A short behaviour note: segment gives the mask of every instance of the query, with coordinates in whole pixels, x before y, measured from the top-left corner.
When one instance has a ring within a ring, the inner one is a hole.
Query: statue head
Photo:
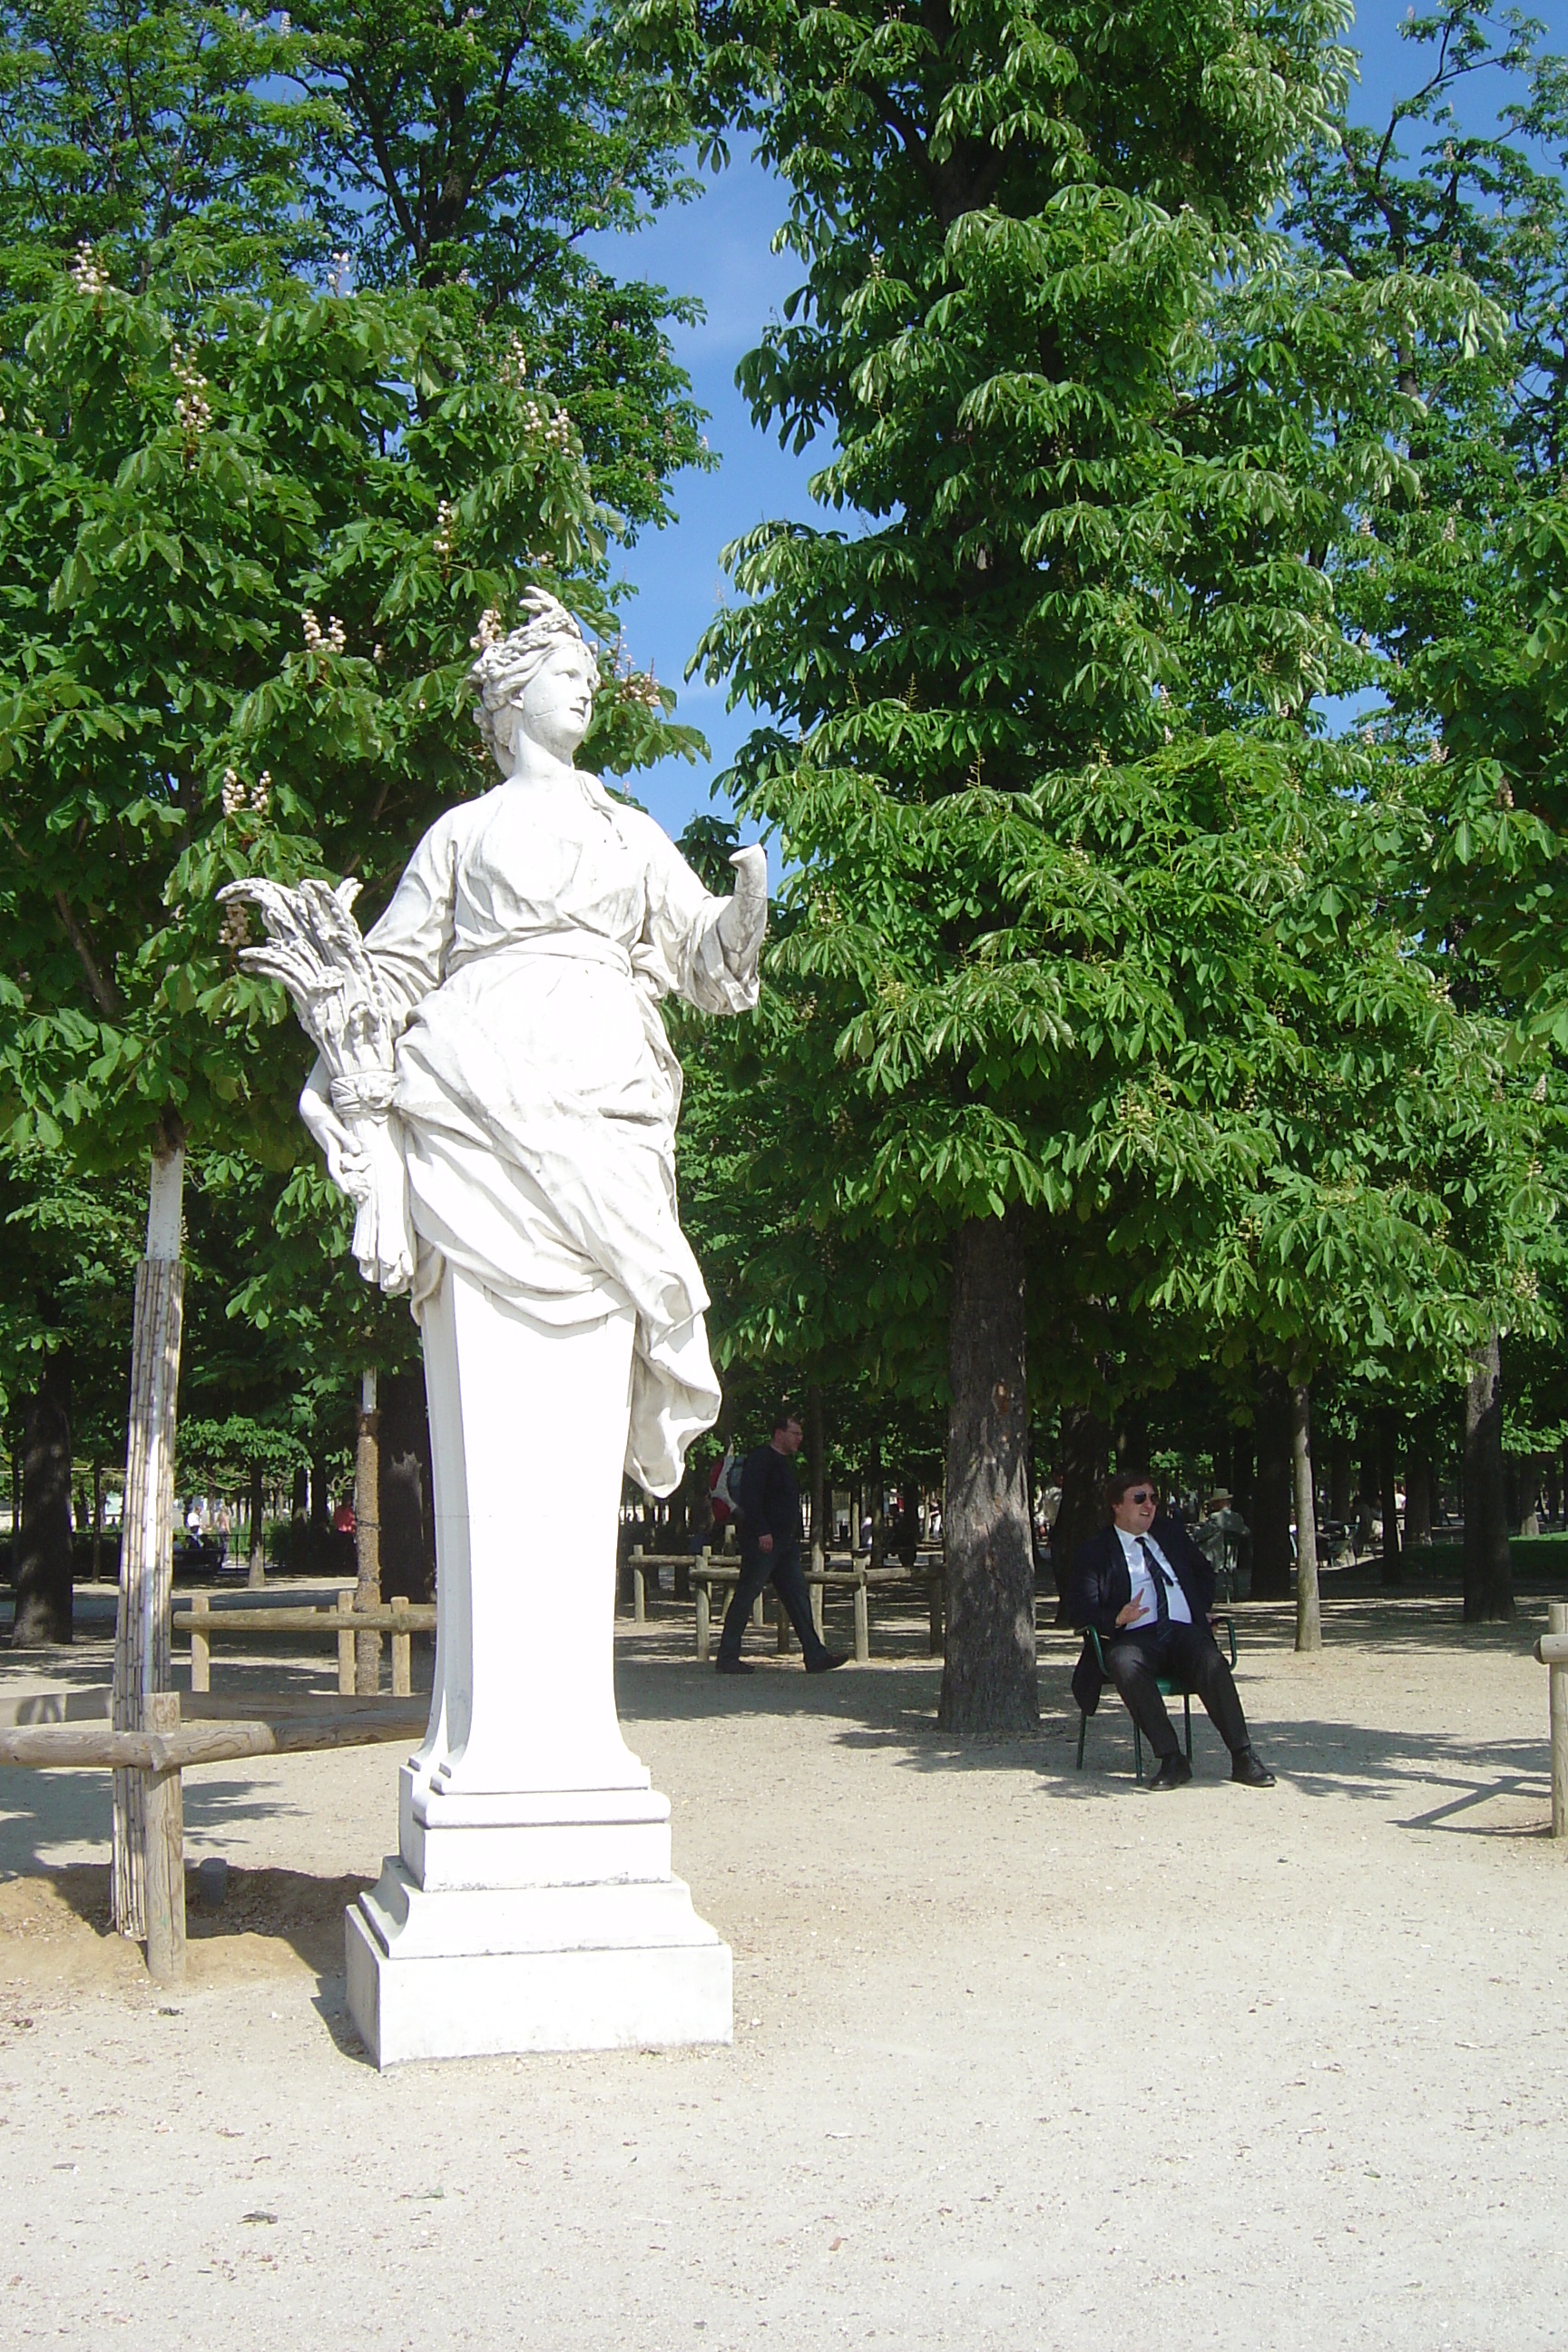
[[[594,690],[598,681],[597,660],[573,615],[548,591],[531,589],[524,600],[531,617],[526,624],[505,635],[489,635],[481,623],[479,655],[468,676],[479,698],[475,716],[487,747],[505,773],[512,772],[519,733],[529,738],[567,765],[589,730]]]

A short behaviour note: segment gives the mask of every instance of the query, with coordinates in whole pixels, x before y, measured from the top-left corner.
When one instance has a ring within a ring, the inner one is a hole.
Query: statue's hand
[[[324,1152],[330,1177],[341,1191],[358,1203],[369,1197],[374,1181],[370,1158],[331,1104],[320,1063],[311,1073],[299,1100],[300,1116]]]
[[[717,926],[720,943],[731,969],[740,971],[752,966],[767,926],[767,865],[765,850],[760,845],[752,845],[735,852],[730,861],[736,873],[734,894],[721,911]]]

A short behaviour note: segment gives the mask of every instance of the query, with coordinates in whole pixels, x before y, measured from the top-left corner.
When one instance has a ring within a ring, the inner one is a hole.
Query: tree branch
[[[54,902],[68,937],[80,961],[93,1003],[106,1018],[118,1019],[121,1009],[117,991],[100,968],[88,933],[74,914],[62,889],[57,888],[54,893]]]

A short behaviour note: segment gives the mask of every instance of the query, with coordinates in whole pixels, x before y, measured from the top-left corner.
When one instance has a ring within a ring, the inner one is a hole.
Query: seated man
[[[1070,1587],[1072,1622],[1095,1628],[1100,1637],[1106,1670],[1160,1761],[1151,1790],[1173,1790],[1193,1778],[1157,1685],[1163,1674],[1184,1684],[1198,1696],[1232,1754],[1232,1780],[1250,1788],[1272,1787],[1274,1779],[1254,1753],[1231,1672],[1215,1642],[1206,1614],[1215,1591],[1213,1569],[1183,1527],[1158,1513],[1158,1494],[1149,1472],[1136,1469],[1113,1475],[1106,1489],[1113,1523],[1081,1545],[1074,1558]],[[1103,1684],[1088,1643],[1073,1676],[1073,1695],[1085,1715],[1095,1711]]]

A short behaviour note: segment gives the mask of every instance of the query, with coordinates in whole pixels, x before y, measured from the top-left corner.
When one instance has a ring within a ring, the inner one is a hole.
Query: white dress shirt
[[[1164,1569],[1171,1580],[1165,1590],[1170,1622],[1189,1624],[1194,1622],[1187,1598],[1166,1556],[1150,1535],[1142,1538],[1118,1527],[1116,1530],[1124,1551],[1131,1582],[1131,1598],[1135,1601],[1142,1597],[1145,1605],[1142,1613],[1134,1617],[1124,1630],[1149,1630],[1159,1622],[1154,1582],[1140,1545],[1146,1542],[1155,1560]]]

